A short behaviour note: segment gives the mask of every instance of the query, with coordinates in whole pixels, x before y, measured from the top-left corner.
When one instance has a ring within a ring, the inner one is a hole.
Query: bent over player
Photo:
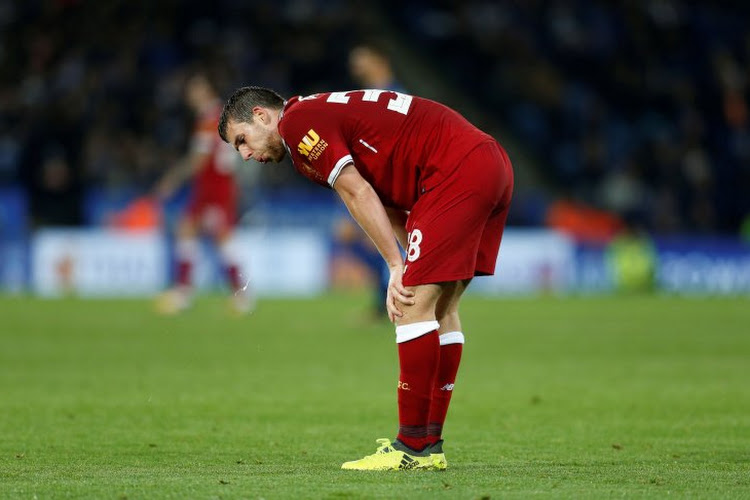
[[[341,468],[359,470],[444,469],[448,466],[442,448],[442,430],[458,370],[464,340],[458,311],[460,298],[474,276],[493,274],[511,199],[513,180],[512,166],[503,148],[490,136],[476,128],[456,112],[436,102],[393,91],[363,90],[315,94],[283,100],[277,93],[257,86],[238,89],[225,104],[219,123],[220,136],[236,148],[244,159],[280,162],[288,151],[298,172],[317,183],[334,189],[387,262],[390,274],[386,305],[390,320],[395,322],[400,371],[397,388],[399,424],[396,440],[378,439],[377,453],[343,464]],[[396,239],[407,252],[403,262]]]

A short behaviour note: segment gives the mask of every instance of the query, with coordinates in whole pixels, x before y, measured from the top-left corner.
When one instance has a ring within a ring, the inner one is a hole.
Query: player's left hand
[[[402,283],[403,270],[404,268],[403,263],[395,266],[389,266],[390,274],[386,300],[386,307],[389,319],[394,324],[396,319],[402,317],[403,313],[398,304],[409,305],[415,305],[414,292],[405,288]]]

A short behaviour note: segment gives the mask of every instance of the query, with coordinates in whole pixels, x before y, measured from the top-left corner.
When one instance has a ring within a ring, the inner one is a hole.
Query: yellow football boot
[[[433,445],[429,448],[430,456],[434,469],[439,470],[446,470],[448,465],[445,455],[442,448],[443,440],[439,440]]]
[[[377,471],[400,470],[423,469],[431,469],[435,466],[428,448],[419,453],[409,449],[398,440],[393,443],[387,438],[377,439],[377,443],[380,445],[374,454],[365,457],[361,459],[344,463],[341,468],[347,470],[368,470]]]
[[[159,314],[171,316],[179,314],[187,310],[191,305],[191,301],[192,297],[188,288],[178,286],[164,292],[157,297],[154,304],[156,310]]]

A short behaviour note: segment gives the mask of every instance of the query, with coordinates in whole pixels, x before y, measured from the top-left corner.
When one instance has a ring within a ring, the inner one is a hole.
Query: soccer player
[[[252,307],[251,295],[240,274],[238,258],[229,242],[233,232],[236,218],[237,190],[234,174],[236,156],[233,150],[216,136],[216,129],[221,111],[221,102],[215,89],[205,74],[197,73],[188,78],[185,88],[185,100],[196,116],[190,149],[186,156],[164,175],[157,188],[158,197],[166,199],[183,183],[192,178],[191,198],[185,212],[181,215],[176,232],[176,258],[177,268],[175,285],[157,299],[157,309],[164,314],[176,314],[188,308],[191,302],[193,289],[193,271],[199,248],[199,235],[204,234],[209,236],[217,248],[231,289],[230,306],[237,314],[248,313]]]
[[[496,141],[449,108],[433,101],[393,91],[371,89],[297,96],[286,101],[272,90],[258,87],[238,88],[225,104],[218,126],[221,137],[236,148],[244,160],[280,161],[288,151],[297,171],[313,181],[336,191],[356,221],[371,238],[391,270],[386,305],[389,317],[395,324],[400,370],[397,388],[399,426],[396,440],[378,439],[380,445],[374,454],[343,464],[341,468],[359,470],[444,469],[448,466],[442,448],[442,430],[455,382],[464,340],[458,310],[461,296],[474,276],[493,274],[512,195],[513,171],[507,154]],[[407,252],[403,261],[396,239]]]

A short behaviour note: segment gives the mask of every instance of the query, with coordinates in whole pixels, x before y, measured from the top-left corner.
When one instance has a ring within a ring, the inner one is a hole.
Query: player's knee
[[[440,318],[450,314],[457,314],[458,310],[458,306],[462,293],[465,288],[463,282],[453,282],[447,283],[443,286],[443,292],[441,295],[436,307],[436,314],[439,321]]]
[[[438,317],[438,321],[440,326],[439,331],[440,335],[448,332],[461,331],[461,324],[459,315],[457,310]]]
[[[453,307],[448,310],[437,311],[436,317],[438,321],[442,323],[446,321],[456,320],[459,316],[458,309],[457,307]]]

